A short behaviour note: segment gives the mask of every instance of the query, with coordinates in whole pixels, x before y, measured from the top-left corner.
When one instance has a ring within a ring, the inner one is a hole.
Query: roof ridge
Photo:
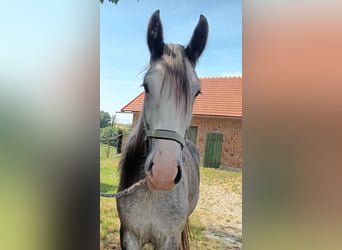
[[[127,104],[123,107],[122,107],[120,111],[123,112],[123,110],[127,107],[142,95],[144,94],[144,91],[141,92],[141,93],[134,98]]]

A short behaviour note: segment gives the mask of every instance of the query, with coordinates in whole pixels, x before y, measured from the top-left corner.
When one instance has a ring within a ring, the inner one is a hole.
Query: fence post
[[[121,143],[123,135],[121,134],[118,135],[113,137],[100,138],[100,142],[102,141],[106,141],[108,142],[107,147],[106,157],[109,158],[110,148],[110,141],[112,141],[118,138],[119,138],[118,141],[119,139]],[[120,145],[121,147],[121,144]]]
[[[109,144],[110,141],[108,141],[107,152],[107,158],[109,158],[110,142]]]

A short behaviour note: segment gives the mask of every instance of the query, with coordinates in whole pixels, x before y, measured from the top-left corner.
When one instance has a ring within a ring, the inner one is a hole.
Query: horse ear
[[[151,56],[152,61],[153,60],[157,60],[162,56],[164,49],[163,33],[162,24],[160,18],[160,11],[158,10],[154,12],[150,18],[148,26],[147,35],[147,41]]]
[[[206,45],[208,34],[209,28],[207,20],[203,15],[200,15],[200,17],[189,44],[186,48],[185,51],[190,62],[194,64],[195,65],[198,59],[202,53]]]

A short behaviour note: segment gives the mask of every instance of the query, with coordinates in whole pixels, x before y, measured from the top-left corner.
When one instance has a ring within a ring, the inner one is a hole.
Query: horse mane
[[[132,132],[128,142],[125,148],[120,161],[119,168],[120,173],[119,190],[120,191],[132,185],[137,181],[145,176],[144,169],[144,164],[146,159],[145,150],[144,136],[142,120],[142,113],[141,113],[137,124],[135,128]]]

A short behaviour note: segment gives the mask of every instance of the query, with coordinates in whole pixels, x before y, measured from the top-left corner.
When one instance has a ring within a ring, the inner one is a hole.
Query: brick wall
[[[242,119],[223,118],[207,117],[199,117],[193,116],[191,126],[197,126],[198,128],[196,145],[200,152],[201,160],[201,164],[203,162],[206,133],[223,133],[223,138],[221,156],[221,164],[225,166],[242,168]]]
[[[223,138],[221,156],[221,164],[225,166],[231,167],[235,167],[242,168],[242,119],[236,119],[225,117],[204,117],[193,116],[191,126],[198,126],[196,145],[200,151],[201,161],[202,165],[203,161],[206,133],[223,133]],[[135,127],[139,117],[139,113],[134,113],[133,116],[132,127]],[[128,139],[126,136],[126,140]]]
[[[140,113],[134,112],[133,115],[132,128],[134,128],[137,123],[138,122]]]

